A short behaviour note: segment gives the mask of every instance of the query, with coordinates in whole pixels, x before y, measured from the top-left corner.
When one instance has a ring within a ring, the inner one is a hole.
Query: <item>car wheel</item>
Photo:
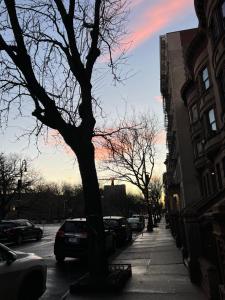
[[[21,245],[23,240],[23,239],[22,235],[19,234],[16,238],[16,243],[17,245]]]
[[[39,232],[38,233],[36,237],[36,239],[37,241],[41,240],[42,236],[42,232],[41,231]]]
[[[60,263],[64,262],[65,258],[65,257],[60,255],[56,255],[55,258],[58,263]]]
[[[128,238],[128,242],[131,242],[132,240],[132,232],[131,232]]]

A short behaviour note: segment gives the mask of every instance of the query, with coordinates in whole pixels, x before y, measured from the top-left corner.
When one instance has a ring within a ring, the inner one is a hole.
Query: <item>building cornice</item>
[[[200,28],[199,29],[197,33],[191,42],[184,55],[185,55],[185,61],[188,68],[191,74],[193,75],[193,68],[196,58],[205,50],[207,43],[207,37],[205,33],[205,31]]]

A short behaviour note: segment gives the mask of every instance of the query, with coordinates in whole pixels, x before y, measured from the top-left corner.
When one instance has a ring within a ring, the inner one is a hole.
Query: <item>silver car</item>
[[[7,247],[0,243],[0,299],[5,300],[35,300],[39,298],[46,290],[46,284],[47,266],[42,258],[31,253],[25,253],[21,252],[13,251]]]

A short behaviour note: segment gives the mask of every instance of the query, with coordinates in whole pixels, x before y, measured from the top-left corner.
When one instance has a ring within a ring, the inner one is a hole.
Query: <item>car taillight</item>
[[[57,233],[57,237],[61,237],[60,238],[64,237],[64,231],[63,230],[59,230]]]

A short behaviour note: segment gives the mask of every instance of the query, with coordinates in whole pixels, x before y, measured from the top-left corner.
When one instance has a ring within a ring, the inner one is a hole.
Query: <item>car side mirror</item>
[[[15,261],[17,259],[17,255],[13,252],[9,251],[10,252],[7,252],[6,256],[6,260],[8,265]]]

